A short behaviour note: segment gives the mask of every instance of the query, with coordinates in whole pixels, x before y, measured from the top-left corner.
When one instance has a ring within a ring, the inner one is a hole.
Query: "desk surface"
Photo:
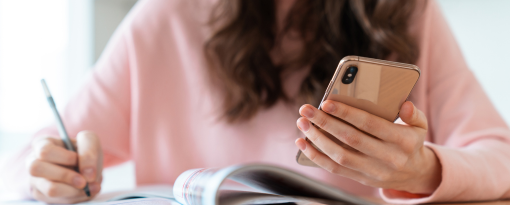
[[[510,205],[510,200],[505,200],[503,201],[496,201],[478,202],[473,202],[455,203],[434,203],[434,205]]]
[[[434,205],[510,205],[510,199],[506,199],[508,200],[491,201],[477,202],[458,202],[440,203],[431,203]],[[378,198],[370,198],[367,200],[369,200],[376,203],[386,205],[390,205],[392,204],[385,203],[382,199]]]

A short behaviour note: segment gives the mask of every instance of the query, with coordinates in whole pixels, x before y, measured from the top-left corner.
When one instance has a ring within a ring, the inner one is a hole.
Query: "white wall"
[[[135,3],[138,1],[136,0],[94,0],[94,57],[96,61],[101,54],[111,35],[112,35],[116,28]]]
[[[32,0],[0,0],[0,166],[5,163],[5,159],[17,152],[28,144],[30,138],[34,133],[54,120],[43,93],[39,80],[45,77],[58,107],[61,111],[70,99],[81,86],[85,78],[113,32],[137,0],[52,0],[48,1]],[[134,169],[133,163],[130,162],[105,170],[103,191],[134,188],[135,184]],[[9,192],[9,186],[0,182],[0,199],[5,199],[11,196]]]
[[[510,123],[510,11],[510,0],[492,0],[488,1],[476,0],[438,0],[446,18],[458,42],[469,65],[481,83],[486,92],[507,123]]]

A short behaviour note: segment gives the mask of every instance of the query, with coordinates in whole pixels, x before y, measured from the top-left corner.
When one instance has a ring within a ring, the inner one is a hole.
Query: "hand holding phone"
[[[404,102],[418,78],[419,70],[411,65],[351,56],[342,60],[327,90],[319,109],[309,105],[303,105],[300,110],[302,117],[297,122],[298,128],[306,135],[306,139],[296,139],[296,144],[300,149],[297,158],[299,164],[322,167],[332,173],[347,177],[369,186],[407,191],[413,193],[432,193],[437,187],[441,180],[441,166],[433,151],[423,145],[427,131],[427,120],[424,114],[410,102]],[[401,120],[406,124],[397,124],[392,122],[400,115]]]

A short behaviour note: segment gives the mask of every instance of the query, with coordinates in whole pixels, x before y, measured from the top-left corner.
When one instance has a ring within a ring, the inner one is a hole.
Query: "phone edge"
[[[351,61],[359,61],[360,57],[358,56],[345,56],[345,57],[341,59],[338,65],[332,78],[329,83],[324,95],[318,107],[319,110],[321,110],[321,107],[324,100],[328,98],[332,85],[333,87],[333,82],[335,82],[340,72],[340,70],[345,63]],[[303,154],[301,150],[298,150],[298,152],[296,156],[296,162],[301,165],[306,166],[308,166],[300,163],[299,160],[300,156]],[[307,140],[306,138],[305,136],[305,140]]]

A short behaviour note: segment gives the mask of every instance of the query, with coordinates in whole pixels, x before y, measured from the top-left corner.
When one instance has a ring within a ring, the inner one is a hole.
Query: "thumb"
[[[428,127],[427,123],[427,119],[424,113],[415,107],[413,103],[409,101],[407,101],[402,104],[399,114],[399,115],[402,121],[411,126],[419,127],[425,129],[429,128]]]
[[[102,151],[100,146],[100,142],[97,136],[93,132],[89,131],[81,131],[77,136],[77,147],[79,166],[80,173],[83,175],[88,182],[93,182],[100,177],[102,170]]]

